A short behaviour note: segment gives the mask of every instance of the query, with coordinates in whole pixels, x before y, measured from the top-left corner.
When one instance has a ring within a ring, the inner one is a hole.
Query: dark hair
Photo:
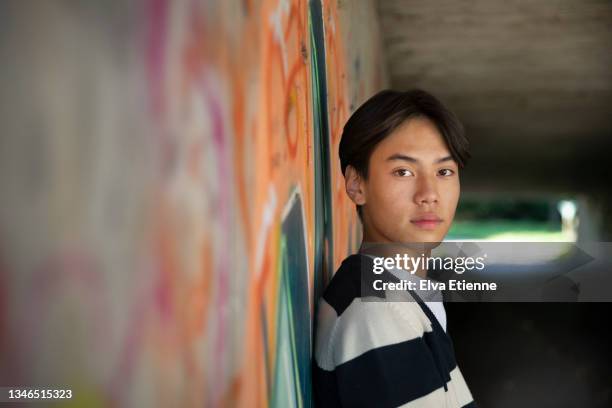
[[[362,177],[367,179],[369,159],[375,147],[390,134],[407,120],[416,117],[426,117],[435,124],[444,140],[453,158],[461,169],[465,166],[470,156],[469,151],[469,142],[465,136],[463,126],[456,116],[431,94],[422,90],[402,91],[384,90],[371,97],[352,114],[344,127],[339,147],[339,154],[342,173],[344,175],[348,165],[352,165]],[[358,211],[361,217],[361,212],[358,205]]]

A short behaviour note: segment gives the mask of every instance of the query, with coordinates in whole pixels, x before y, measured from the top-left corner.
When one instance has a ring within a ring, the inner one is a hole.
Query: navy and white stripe
[[[313,382],[316,407],[473,407],[474,403],[470,392],[456,363],[452,343],[429,308],[413,293],[403,292],[405,296],[413,296],[417,301],[398,302],[387,299],[365,299],[361,289],[361,267],[371,268],[372,259],[362,255],[353,255],[345,260],[330,282],[320,302],[318,315],[313,374]],[[378,297],[393,297],[388,295],[374,294]],[[387,279],[397,279],[388,274]]]

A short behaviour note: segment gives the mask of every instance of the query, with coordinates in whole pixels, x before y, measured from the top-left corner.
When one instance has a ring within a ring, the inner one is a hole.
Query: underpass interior
[[[479,202],[548,201],[551,205],[569,199],[576,207],[575,239],[579,242],[610,241],[612,230],[609,157],[612,145],[612,51],[612,3],[596,1],[576,1],[534,2],[510,1],[437,2],[388,0],[377,2],[391,86],[403,89],[419,87],[430,91],[447,101],[464,123],[471,145],[473,157],[462,175],[462,199]],[[538,406],[609,406],[612,396],[609,343],[612,339],[606,321],[612,309],[608,303],[458,303],[447,303],[449,331],[454,341],[458,359],[477,402],[485,407]],[[461,220],[461,203],[457,221]]]

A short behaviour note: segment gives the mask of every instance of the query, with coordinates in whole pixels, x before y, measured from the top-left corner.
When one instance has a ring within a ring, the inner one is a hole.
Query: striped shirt
[[[417,295],[428,307],[432,312],[442,327],[446,332],[446,312],[443,305],[443,295],[439,289],[434,289],[424,290],[420,289],[420,281],[424,279],[405,270],[394,268],[395,269],[387,269],[392,275],[401,280],[414,282],[417,289],[415,291]],[[374,259],[374,255],[367,255]]]
[[[362,280],[365,274],[361,274],[362,268],[372,270],[373,262],[371,258],[363,255],[350,255],[342,264],[328,285],[319,304],[313,371],[314,398],[317,407],[475,407],[471,394],[456,363],[452,344],[450,339],[427,305],[412,291],[401,292],[404,301],[395,293],[378,291],[373,294],[362,291]],[[385,279],[398,281],[390,274],[384,271]]]

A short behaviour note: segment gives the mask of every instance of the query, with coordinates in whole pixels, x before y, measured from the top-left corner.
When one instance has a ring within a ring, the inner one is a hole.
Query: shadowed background
[[[548,240],[611,241],[612,229],[609,157],[612,145],[612,4],[608,1],[422,1],[382,0],[378,3],[391,86],[399,88],[423,87],[446,101],[463,121],[472,146],[473,159],[462,174],[462,198],[451,238],[544,241]],[[608,316],[612,310],[609,303],[448,303],[447,308],[450,335],[454,340],[457,358],[476,401],[483,407],[607,407],[612,405],[612,375]],[[574,202],[577,219],[572,221],[573,233],[563,234],[557,205],[563,200]]]

